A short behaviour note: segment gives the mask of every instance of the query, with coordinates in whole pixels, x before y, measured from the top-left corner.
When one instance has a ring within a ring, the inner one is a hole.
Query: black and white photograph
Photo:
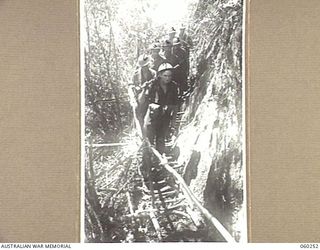
[[[86,243],[182,242],[247,242],[247,220],[245,132],[244,27],[245,4],[242,0],[81,0],[81,22],[82,104],[81,111],[83,120],[82,139],[82,241]]]

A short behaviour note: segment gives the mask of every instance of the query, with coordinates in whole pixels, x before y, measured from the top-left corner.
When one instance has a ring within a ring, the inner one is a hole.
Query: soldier
[[[171,27],[168,32],[168,40],[172,43],[174,38],[176,35],[176,31],[174,27]]]
[[[162,42],[163,57],[165,58],[165,62],[166,62],[174,66],[174,64],[176,61],[172,53],[172,42],[168,41],[170,40],[166,40]]]
[[[172,81],[173,73],[173,67],[168,63],[162,63],[159,67],[156,79],[150,81],[150,83],[143,96],[141,96],[142,100],[144,98],[148,99],[149,104],[147,112],[144,119],[144,132],[149,140],[151,144],[155,145],[157,150],[163,155],[165,148],[165,138],[169,129],[171,119],[176,109],[178,102],[178,89],[176,83]]]
[[[153,58],[152,69],[156,71],[157,71],[160,65],[165,62],[165,58],[160,55],[161,45],[160,47],[160,42],[155,42],[150,48],[151,54],[152,60]]]
[[[133,83],[138,87],[142,86],[145,82],[149,81],[155,77],[156,75],[156,71],[150,68],[149,67],[151,63],[151,57],[144,54],[139,56],[137,64],[137,69],[133,77]]]
[[[145,55],[141,55],[138,59],[137,66],[138,68],[135,73],[133,77],[133,82],[136,88],[136,91],[138,94],[141,93],[146,83],[156,77],[156,71],[153,71],[155,70],[149,68],[150,62],[151,64],[151,59],[149,56]],[[146,113],[148,107],[148,103],[146,102],[138,102],[138,105],[136,109],[137,118],[139,121],[141,128],[143,127],[143,119]]]
[[[182,48],[186,50],[188,57],[189,57],[190,52],[190,48],[192,48],[193,44],[192,39],[187,35],[185,31],[186,29],[187,28],[183,25],[181,25],[179,31],[179,40],[180,38]]]
[[[182,48],[181,47],[181,43],[179,38],[174,38],[172,52],[174,60],[174,64],[175,72],[173,80],[177,83],[181,92],[182,94],[182,92],[187,90],[187,81],[189,70],[189,59],[187,55],[187,52]]]

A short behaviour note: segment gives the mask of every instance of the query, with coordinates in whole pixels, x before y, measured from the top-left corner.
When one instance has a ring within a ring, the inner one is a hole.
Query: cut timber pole
[[[134,214],[133,205],[132,204],[130,195],[128,191],[127,190],[126,194],[129,207],[130,214],[133,215]]]
[[[161,241],[162,239],[161,230],[158,220],[156,218],[155,213],[151,210],[149,213],[150,218],[157,234],[158,239]]]
[[[234,243],[236,242],[229,232],[225,228],[206,208],[202,206],[202,205],[197,199],[187,185],[182,177],[168,164],[167,160],[163,158],[159,152],[153,147],[147,139],[146,142],[148,147],[149,147],[159,160],[161,165],[163,165],[169,173],[171,173],[180,185],[185,192],[185,194],[196,206],[200,211],[208,220],[219,232],[224,238],[228,242]],[[137,128],[137,132],[140,138],[143,139],[142,129],[136,115],[136,108],[138,104],[135,98],[134,93],[132,87],[129,87],[128,91],[130,100],[130,104],[133,108],[134,120]],[[160,227],[157,221],[153,212],[149,214],[150,216],[158,235],[159,239],[161,239],[161,234]]]
[[[150,143],[148,143],[151,149],[156,156],[160,161],[160,164],[164,166],[167,171],[172,174],[177,181],[181,186],[185,192],[185,193],[193,202],[196,206],[201,212],[215,227],[219,232],[225,239],[228,242],[236,243],[234,242],[236,242],[229,232],[226,229],[219,221],[218,219],[217,219],[204,207],[202,205],[197,199],[187,185],[184,180],[167,162],[156,149],[153,148]]]

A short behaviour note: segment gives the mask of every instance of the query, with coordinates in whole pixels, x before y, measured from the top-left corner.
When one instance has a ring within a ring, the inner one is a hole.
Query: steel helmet
[[[173,40],[173,46],[180,45],[180,39],[177,37],[176,36]]]
[[[166,70],[172,70],[175,68],[169,63],[163,63],[159,66],[158,70],[158,74],[159,73]]]

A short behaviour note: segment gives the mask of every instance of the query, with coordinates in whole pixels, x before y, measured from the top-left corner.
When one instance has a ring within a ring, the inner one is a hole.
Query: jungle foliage
[[[85,226],[86,242],[114,242],[157,241],[153,238],[152,230],[146,221],[135,222],[125,216],[129,213],[129,201],[136,202],[138,207],[143,205],[142,195],[136,188],[133,181],[137,176],[137,170],[141,160],[141,139],[136,136],[133,120],[133,115],[128,96],[128,84],[131,80],[137,57],[147,49],[151,42],[150,38],[156,39],[164,35],[166,27],[155,27],[147,14],[146,9],[150,8],[150,0],[139,0],[129,12],[120,5],[121,0],[86,0],[85,7],[86,44],[85,49],[85,94],[86,140],[88,144],[94,143],[119,142],[124,143],[124,147],[102,148],[86,147],[86,177]],[[191,6],[188,29],[194,45],[191,51],[190,60],[191,65],[190,76],[191,94],[184,104],[185,112],[183,118],[184,122],[176,139],[176,146],[179,150],[179,162],[184,165],[184,178],[200,201],[219,218],[236,240],[241,238],[241,229],[238,225],[243,215],[243,205],[242,111],[242,0],[200,0]],[[201,241],[220,241],[214,230],[210,228],[202,232],[197,239]],[[128,193],[132,196],[128,200]]]

